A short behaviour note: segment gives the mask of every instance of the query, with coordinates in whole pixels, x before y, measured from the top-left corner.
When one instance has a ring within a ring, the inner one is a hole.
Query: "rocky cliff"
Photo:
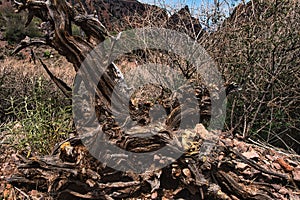
[[[84,0],[80,2],[84,8],[86,13],[97,15],[102,24],[110,31],[114,32],[123,31],[129,29],[148,26],[155,26],[178,30],[186,33],[194,37],[203,33],[199,20],[191,16],[188,6],[186,6],[177,12],[170,16],[165,9],[158,7],[154,5],[145,4],[135,0],[98,0],[94,1],[88,0]],[[73,5],[77,2],[72,1]]]

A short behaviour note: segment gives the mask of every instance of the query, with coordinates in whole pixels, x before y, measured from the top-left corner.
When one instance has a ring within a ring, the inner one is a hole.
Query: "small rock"
[[[20,160],[17,155],[17,153],[16,155],[15,153],[11,155],[12,160],[15,161],[15,162]]]
[[[237,149],[239,152],[243,152],[247,151],[248,147],[244,142],[241,142],[236,139],[233,139],[233,144]]]
[[[260,158],[259,157],[259,155],[253,150],[251,151],[250,151],[242,153],[242,155],[246,157],[248,159]]]
[[[279,193],[285,195],[289,193],[289,192],[286,188],[282,187],[281,188],[279,191]]]
[[[176,177],[180,176],[181,174],[181,170],[178,168],[172,168],[172,175]]]
[[[200,123],[201,124],[197,124],[194,130],[195,130],[195,131],[201,138],[205,139],[209,139],[209,135],[210,135],[208,130],[204,127],[204,125]]]
[[[191,178],[192,174],[191,176],[191,172],[188,168],[184,168],[182,171],[185,176],[189,178]]]
[[[281,186],[277,184],[272,184],[273,188],[276,190],[280,190]]]
[[[36,190],[31,190],[29,193],[31,194],[29,195],[36,196],[38,195],[38,191]]]
[[[95,181],[94,181],[90,179],[89,178],[86,182],[90,187],[94,187],[96,185]]]
[[[153,157],[154,161],[162,159],[159,157],[161,156],[155,155],[154,154],[154,159]]]
[[[153,192],[151,195],[151,199],[155,199],[159,196],[158,195],[157,191]]]
[[[159,161],[160,164],[165,164],[166,162],[166,161],[162,159],[160,160]]]
[[[300,181],[300,167],[298,167],[294,168],[294,171],[292,172],[293,176],[293,179],[296,181]]]
[[[236,166],[236,169],[245,169],[248,165],[244,163],[240,162],[238,162]]]
[[[228,138],[224,139],[223,141],[225,145],[225,146],[229,147],[233,147],[233,140]]]

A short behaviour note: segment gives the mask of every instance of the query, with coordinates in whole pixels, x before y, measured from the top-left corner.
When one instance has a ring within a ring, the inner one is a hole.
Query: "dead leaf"
[[[259,157],[259,155],[253,150],[250,151],[242,153],[242,155],[246,157],[248,159],[260,158]]]
[[[290,172],[294,170],[294,168],[287,163],[283,158],[279,158],[276,160],[285,171]]]
[[[38,191],[36,190],[32,190],[28,193],[33,196],[37,196],[38,195]]]
[[[279,193],[284,194],[285,195],[289,193],[289,192],[286,188],[282,187],[281,187],[279,191]]]
[[[274,189],[276,190],[280,190],[281,186],[278,184],[271,184]]]
[[[152,192],[156,190],[160,187],[160,180],[159,179],[155,177],[153,180],[146,180],[151,186],[151,190]]]
[[[224,154],[219,153],[222,155],[219,155],[218,159],[219,161],[223,160],[224,156]]]
[[[194,130],[198,136],[199,135],[202,139],[207,140],[212,140],[216,141],[218,139],[217,136],[217,135],[221,134],[220,133],[216,131],[214,132],[210,132],[205,128],[203,124],[199,123],[201,124],[197,124]]]
[[[296,200],[300,200],[300,194],[290,194],[289,197],[290,195],[290,199]]]
[[[266,155],[266,158],[271,161],[274,161],[276,159],[274,157],[270,155]]]
[[[252,176],[252,173],[250,169],[251,168],[249,168],[245,169],[242,173],[242,174],[250,176],[251,174]]]
[[[294,170],[293,172],[292,170],[293,179],[296,181],[300,181],[300,167],[296,167]]]
[[[4,183],[1,183],[0,188],[0,193],[2,194],[5,188],[5,187]]]
[[[157,191],[153,192],[151,195],[151,199],[155,199],[159,196],[158,195]]]
[[[223,141],[225,145],[225,146],[229,147],[233,147],[233,140],[228,138],[224,139]]]
[[[238,162],[235,167],[237,168],[235,169],[245,169],[248,165],[244,163],[240,162]]]
[[[243,142],[236,140],[238,139],[233,139],[233,144],[237,149],[239,152],[244,152],[248,150],[248,146]]]
[[[280,166],[277,162],[273,162],[275,163],[272,163],[273,168],[277,169],[278,170],[282,169],[281,164]]]

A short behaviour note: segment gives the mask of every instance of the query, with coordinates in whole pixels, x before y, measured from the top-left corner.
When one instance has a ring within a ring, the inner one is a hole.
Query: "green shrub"
[[[4,30],[4,39],[8,41],[10,43],[17,43],[19,42],[27,36],[32,37],[39,37],[42,35],[39,29],[38,28],[39,20],[35,18],[27,27],[25,27],[26,19],[27,21],[25,13],[21,14],[14,13],[13,8],[9,7],[4,8],[0,12],[0,28]]]
[[[81,32],[80,27],[76,26],[78,25],[72,24],[72,28],[71,26],[72,30],[72,34],[75,36],[77,36],[81,37],[82,36]]]
[[[10,142],[16,146],[16,147],[29,155],[33,152],[33,155],[40,154],[49,154],[56,143],[64,139],[68,138],[69,133],[73,131],[72,117],[72,113],[70,101],[66,99],[59,94],[53,91],[50,86],[49,88],[50,82],[41,77],[34,77],[26,80],[27,84],[33,88],[25,92],[24,96],[10,95],[5,103],[10,106],[4,110],[7,112],[5,113],[9,118],[2,129],[7,132],[12,136]]]
[[[44,52],[43,57],[50,58],[51,56],[51,51],[47,50],[45,51]]]

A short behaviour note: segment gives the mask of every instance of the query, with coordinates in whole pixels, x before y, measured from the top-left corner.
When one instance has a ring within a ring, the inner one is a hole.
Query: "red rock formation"
[[[186,6],[180,10],[172,15],[168,20],[167,24],[167,28],[168,28],[183,32],[195,38],[201,37],[204,32],[200,24],[199,20],[191,16],[191,14],[188,6]]]
[[[122,31],[133,28],[149,26],[157,26],[172,29],[178,30],[188,34],[194,37],[203,31],[200,24],[199,20],[191,16],[188,6],[186,6],[171,16],[169,17],[165,9],[158,7],[154,5],[145,4],[135,0],[99,0],[93,1],[89,0],[81,1],[81,3],[87,13],[97,15],[102,24],[110,31],[115,32]],[[73,0],[72,3],[76,3]]]

